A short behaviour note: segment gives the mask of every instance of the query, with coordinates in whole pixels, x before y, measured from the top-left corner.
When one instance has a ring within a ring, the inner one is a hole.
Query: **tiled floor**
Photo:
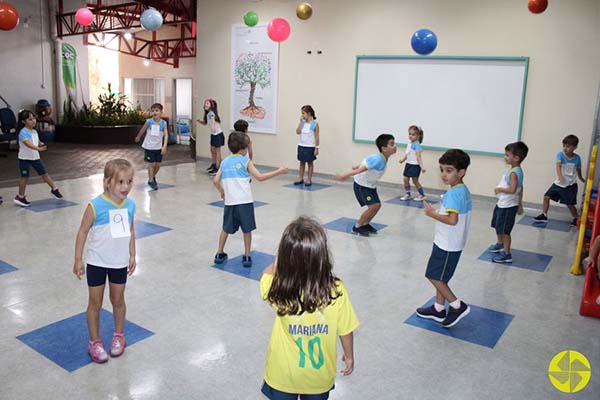
[[[136,219],[171,230],[152,230],[152,235],[137,239],[138,269],[128,282],[126,291],[127,319],[153,334],[129,347],[123,356],[104,365],[88,364],[69,372],[16,338],[86,311],[87,285],[72,274],[74,240],[87,201],[102,191],[101,177],[95,175],[63,180],[60,185],[66,199],[77,205],[36,213],[18,208],[9,201],[0,206],[0,261],[13,267],[0,275],[0,399],[263,399],[259,391],[274,311],[260,299],[256,273],[241,274],[212,267],[224,210],[208,205],[220,198],[205,171],[205,162],[163,166],[157,180],[174,186],[152,192],[138,184],[130,197],[137,202]],[[516,224],[512,238],[517,249],[553,256],[544,272],[483,262],[477,258],[496,238],[489,224],[493,203],[475,199],[469,240],[451,285],[460,298],[478,308],[462,322],[464,337],[451,330],[443,335],[425,325],[408,323],[416,308],[428,302],[435,293],[423,275],[431,247],[434,224],[420,209],[385,202],[402,194],[400,189],[381,187],[383,206],[375,221],[387,225],[376,237],[363,238],[327,229],[336,274],[344,280],[361,323],[355,335],[356,371],[349,377],[338,376],[330,399],[487,399],[600,399],[600,320],[577,315],[584,279],[569,274],[577,234]],[[294,174],[252,184],[254,196],[267,204],[255,209],[258,228],[253,237],[253,250],[267,256],[275,254],[282,230],[296,215],[314,215],[323,223],[345,218],[357,218],[360,211],[349,185],[320,180],[332,187],[317,191],[290,190],[284,186],[296,178]],[[576,350],[586,355],[592,366],[592,380],[582,392],[570,396],[557,392],[548,381],[548,363],[561,350]],[[243,242],[240,233],[229,238],[226,249],[232,260],[243,253]],[[27,189],[31,200],[49,197],[45,184],[33,184]],[[82,339],[65,343],[80,353],[87,343]],[[48,336],[48,346],[65,347],[64,340]],[[142,165],[136,175],[136,183],[142,185],[146,178]],[[10,199],[15,187],[0,188],[0,195]],[[483,335],[487,338],[481,343],[464,339]],[[106,293],[103,309],[113,311]]]

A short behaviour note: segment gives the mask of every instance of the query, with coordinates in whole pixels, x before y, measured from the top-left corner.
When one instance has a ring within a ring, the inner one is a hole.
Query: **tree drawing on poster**
[[[266,113],[265,108],[256,105],[255,100],[256,88],[258,84],[263,89],[271,85],[271,61],[267,54],[247,52],[240,54],[236,60],[235,69],[235,80],[240,89],[248,85],[250,87],[248,99],[248,106],[240,110],[240,114],[250,118],[264,120]]]

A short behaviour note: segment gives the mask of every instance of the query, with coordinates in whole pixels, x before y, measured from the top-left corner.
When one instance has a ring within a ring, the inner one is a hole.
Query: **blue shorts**
[[[225,137],[223,133],[223,132],[220,133],[215,135],[211,134],[210,137],[210,146],[213,147],[221,147],[225,145]]]
[[[256,229],[255,217],[254,212],[254,207],[253,203],[245,203],[247,204],[227,205],[224,207],[223,230],[229,234],[234,234],[241,227],[243,233],[248,233]]]
[[[577,193],[578,189],[577,182],[564,188],[554,184],[549,188],[545,194],[545,196],[548,196],[551,200],[559,202],[566,205],[577,205]]]
[[[127,280],[127,267],[117,269],[100,267],[89,264],[87,264],[87,269],[86,274],[88,286],[93,287],[101,286],[105,284],[107,275],[110,283],[117,284],[125,284]]]
[[[144,158],[145,162],[154,163],[158,163],[162,162],[162,158],[163,158],[161,151],[162,150],[152,150],[144,149]]]
[[[305,162],[311,162],[317,159],[317,158],[314,153],[315,153],[315,147],[312,147],[298,146],[297,153],[297,157],[298,161]]]
[[[380,200],[376,188],[370,188],[362,186],[354,182],[354,190],[355,196],[358,201],[360,206],[362,207],[366,205],[369,206],[373,204],[380,203]]]
[[[417,164],[418,165],[412,164],[408,164],[408,162],[405,166],[403,176],[408,177],[419,177],[421,172],[421,167]]]
[[[29,170],[30,166],[34,168],[39,176],[45,175],[47,173],[41,159],[33,160],[27,160],[19,159],[19,168],[21,177],[29,177],[30,175]]]
[[[491,227],[496,229],[496,234],[501,235],[510,235],[511,232],[514,226],[518,209],[518,206],[515,206],[507,208],[501,208],[496,205],[494,209],[491,223]]]
[[[430,279],[442,281],[448,284],[454,273],[461,255],[462,251],[458,251],[454,252],[446,251],[440,248],[434,243],[431,255],[427,265],[425,276]]]
[[[264,381],[261,391],[266,397],[272,400],[297,400],[299,395],[300,400],[328,400],[330,391],[334,389],[335,385],[328,391],[323,393],[317,394],[294,394],[280,391],[271,387]]]

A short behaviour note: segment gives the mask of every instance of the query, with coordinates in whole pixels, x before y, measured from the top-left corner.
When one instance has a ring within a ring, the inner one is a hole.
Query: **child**
[[[248,155],[250,160],[253,160],[253,151],[252,142],[250,137],[248,134],[248,130],[249,126],[248,122],[242,119],[238,119],[234,124],[234,131],[241,132],[245,134],[248,140]]]
[[[423,130],[417,126],[413,125],[408,128],[409,138],[409,142],[406,147],[406,155],[398,162],[401,164],[406,161],[407,163],[404,170],[404,185],[406,194],[400,198],[402,201],[412,200],[410,184],[410,178],[412,178],[414,184],[417,189],[419,194],[414,200],[419,201],[423,201],[426,197],[423,189],[418,180],[421,172],[425,173],[426,171],[423,165],[422,156],[421,158],[422,149],[421,144],[423,140]]]
[[[426,215],[436,220],[436,225],[433,249],[427,267],[425,275],[436,289],[436,302],[431,306],[416,309],[417,316],[441,322],[444,328],[449,328],[455,325],[470,312],[469,306],[457,298],[451,290],[448,284],[454,273],[462,251],[465,246],[471,217],[472,204],[470,192],[463,182],[470,159],[466,153],[459,149],[450,149],[443,154],[439,160],[442,181],[451,187],[442,198],[441,207],[438,212],[426,201],[424,201],[424,210]],[[445,310],[445,300],[449,302],[449,312]]]
[[[201,120],[197,120],[203,125],[209,125],[211,134],[210,141],[210,147],[212,163],[207,169],[208,175],[215,175],[218,171],[221,160],[221,148],[225,143],[225,138],[220,125],[221,120],[218,113],[218,106],[216,101],[211,98],[207,98],[204,102],[204,118]]]
[[[43,163],[40,158],[39,152],[47,150],[47,146],[39,140],[38,133],[34,128],[36,125],[36,118],[34,113],[29,110],[21,110],[18,115],[19,124],[18,128],[20,128],[18,136],[19,146],[19,150],[18,157],[20,174],[18,192],[14,199],[14,203],[23,207],[28,207],[31,203],[26,199],[25,192],[29,176],[30,166],[34,168],[39,176],[50,186],[52,195],[58,199],[63,197],[55,183],[46,171]]]
[[[134,172],[132,164],[125,159],[115,159],[107,162],[104,171],[104,193],[93,199],[86,207],[77,236],[73,272],[79,280],[86,273],[89,292],[89,300],[86,314],[90,339],[88,346],[88,352],[95,363],[105,363],[108,357],[99,336],[99,313],[102,306],[106,277],[108,276],[115,330],[110,347],[110,356],[119,357],[125,350],[124,328],[126,309],[124,294],[127,277],[132,275],[136,267],[136,256],[134,223],[135,203],[127,197],[132,187]],[[87,273],[81,257],[89,230],[92,230],[87,245],[86,257]]]
[[[377,182],[385,172],[387,166],[387,162],[390,156],[396,153],[397,149],[395,142],[394,136],[389,134],[381,134],[376,138],[376,143],[379,153],[374,154],[367,157],[358,165],[352,167],[352,171],[345,174],[340,174],[336,176],[336,180],[343,181],[349,177],[354,175],[354,191],[356,199],[361,207],[367,205],[367,209],[362,213],[357,222],[352,228],[352,233],[362,236],[368,236],[371,234],[377,234],[377,231],[370,223],[380,209],[381,204],[376,187]]]
[[[512,258],[510,249],[511,245],[511,232],[514,225],[517,214],[521,215],[523,212],[522,202],[524,174],[521,168],[521,164],[528,154],[528,148],[526,144],[520,141],[506,145],[505,150],[505,162],[511,167],[502,177],[499,184],[494,190],[498,197],[498,201],[493,213],[491,225],[496,230],[497,238],[497,242],[489,247],[489,252],[501,254],[492,258],[492,261],[496,263],[508,263],[512,262]]]
[[[160,164],[167,151],[168,137],[168,127],[166,122],[161,118],[163,107],[160,103],[156,103],[151,106],[152,118],[149,118],[142,127],[135,138],[137,144],[145,133],[145,137],[142,146],[144,149],[144,159],[147,164],[148,170],[148,185],[154,190],[158,190],[158,185],[156,180],[156,176],[160,168]]]
[[[312,178],[314,167],[314,161],[317,157],[319,152],[319,126],[317,122],[314,109],[310,105],[306,105],[301,108],[301,118],[296,130],[296,134],[300,135],[297,152],[297,158],[300,162],[299,167],[299,181],[294,182],[294,186],[303,184],[309,188],[312,184]],[[304,181],[304,174],[306,163],[308,163],[308,170],[306,184]]]
[[[573,151],[577,148],[579,140],[577,136],[570,134],[565,137],[562,142],[563,146],[563,150],[557,153],[556,164],[556,168],[557,178],[544,195],[543,204],[543,213],[533,218],[537,222],[544,223],[548,222],[547,214],[550,206],[550,200],[557,201],[567,206],[573,218],[571,224],[576,227],[577,221],[577,211],[576,207],[577,199],[577,178],[584,182],[581,169],[581,158]]]
[[[268,347],[262,393],[270,399],[321,399],[327,399],[334,386],[337,354],[336,339],[339,335],[344,354],[342,358],[346,367],[340,372],[347,376],[354,370],[353,331],[360,325],[344,285],[332,272],[332,262],[327,245],[327,239],[323,228],[315,221],[306,217],[300,217],[286,227],[280,242],[275,263],[266,268],[260,280],[261,297],[277,310]]]
[[[228,256],[224,251],[225,244],[229,234],[234,234],[241,227],[243,233],[245,250],[241,265],[245,267],[252,267],[251,248],[252,231],[256,229],[253,200],[250,184],[251,175],[259,181],[264,181],[279,175],[286,174],[288,169],[283,167],[271,172],[263,174],[258,171],[247,155],[248,142],[247,135],[241,132],[232,132],[228,138],[228,146],[232,154],[224,159],[213,180],[214,185],[220,193],[225,205],[224,209],[223,228],[219,240],[218,250],[214,260],[214,264],[222,264],[226,261]]]

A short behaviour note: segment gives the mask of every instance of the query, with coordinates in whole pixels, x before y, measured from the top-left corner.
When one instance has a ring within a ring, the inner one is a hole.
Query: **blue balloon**
[[[163,18],[161,14],[157,10],[153,9],[147,9],[141,14],[140,21],[143,28],[150,31],[156,31],[162,26],[163,22]]]
[[[427,55],[434,51],[437,46],[437,37],[434,32],[428,29],[420,29],[413,34],[411,41],[411,45],[414,51],[419,54],[423,55]]]

